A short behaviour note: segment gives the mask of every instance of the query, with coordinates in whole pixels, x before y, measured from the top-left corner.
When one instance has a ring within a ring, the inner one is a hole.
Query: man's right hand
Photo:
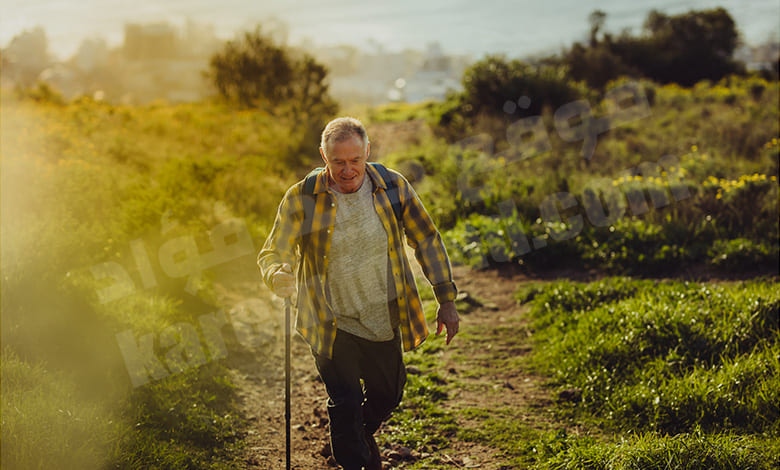
[[[273,290],[276,295],[283,298],[292,297],[296,292],[296,282],[290,265],[286,263],[276,270],[272,276],[272,280]]]

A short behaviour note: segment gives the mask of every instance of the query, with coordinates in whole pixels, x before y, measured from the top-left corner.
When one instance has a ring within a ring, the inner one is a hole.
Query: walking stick
[[[284,299],[285,315],[285,416],[286,438],[286,470],[291,470],[291,401],[290,399],[291,387],[291,301],[289,297]]]

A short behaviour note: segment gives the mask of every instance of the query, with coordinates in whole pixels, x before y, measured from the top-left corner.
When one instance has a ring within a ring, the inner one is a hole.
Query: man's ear
[[[321,155],[322,159],[327,166],[328,161],[325,154],[324,149],[321,147],[319,147],[319,151]]]
[[[368,160],[370,157],[370,142],[367,142],[366,145],[366,154]]]

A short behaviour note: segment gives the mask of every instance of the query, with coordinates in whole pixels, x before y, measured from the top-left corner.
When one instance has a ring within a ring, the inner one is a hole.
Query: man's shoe
[[[368,445],[370,452],[370,457],[365,467],[365,470],[382,470],[381,456],[380,451],[377,444],[373,434],[366,434],[366,441]]]

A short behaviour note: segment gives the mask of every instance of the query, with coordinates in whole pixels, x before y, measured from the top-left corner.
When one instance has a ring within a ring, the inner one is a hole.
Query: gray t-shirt
[[[365,175],[361,188],[353,193],[336,193],[336,217],[332,235],[327,272],[328,285],[337,323],[337,328],[372,341],[388,341],[394,337],[388,303],[388,237],[373,204],[373,184],[369,176]]]

